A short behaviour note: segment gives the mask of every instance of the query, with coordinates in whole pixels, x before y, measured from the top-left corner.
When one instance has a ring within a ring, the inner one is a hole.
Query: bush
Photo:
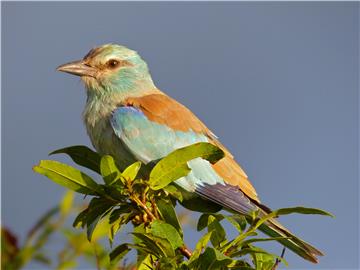
[[[67,240],[67,244],[58,257],[57,269],[68,269],[76,266],[76,259],[80,256],[86,256],[99,269],[221,269],[275,269],[280,261],[287,264],[283,257],[285,249],[280,257],[256,246],[258,242],[279,240],[279,238],[261,238],[257,236],[257,228],[268,219],[279,215],[294,213],[330,215],[322,210],[300,207],[280,209],[260,219],[255,212],[246,217],[234,214],[219,213],[221,207],[186,192],[172,182],[189,173],[188,161],[198,157],[204,158],[213,163],[222,158],[224,154],[219,148],[207,143],[198,143],[175,151],[159,161],[144,165],[140,162],[136,162],[122,171],[118,169],[113,158],[109,155],[101,156],[85,146],[73,146],[55,151],[51,154],[66,153],[76,163],[99,174],[103,180],[101,185],[90,176],[74,167],[52,160],[43,160],[34,167],[34,171],[69,189],[59,206],[46,213],[31,231],[23,247],[18,247],[8,230],[3,230],[3,269],[19,269],[32,259],[50,265],[50,261],[44,253],[43,247],[52,233],[60,229]],[[205,232],[198,241],[194,250],[190,251],[184,242],[182,226],[175,211],[177,202],[192,211],[197,211],[202,213],[197,223],[197,230]],[[114,245],[115,236],[128,223],[132,224],[133,241]],[[73,204],[74,191],[92,198],[88,205],[80,207]],[[85,229],[87,234],[64,227],[64,220],[73,212],[78,213],[72,226]],[[221,223],[229,222],[239,234],[233,239],[229,239]],[[109,253],[99,239],[105,235],[108,239],[112,249]],[[126,254],[135,249],[137,256],[135,261],[127,263]]]

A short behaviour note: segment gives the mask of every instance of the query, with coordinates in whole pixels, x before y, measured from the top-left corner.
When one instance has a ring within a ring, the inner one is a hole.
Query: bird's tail
[[[288,230],[277,221],[275,219],[271,219],[263,223],[259,228],[259,230],[271,237],[287,237],[282,239],[276,240],[300,256],[309,261],[314,263],[318,263],[318,259],[317,256],[323,256],[324,254],[316,248],[297,237]]]
[[[260,210],[259,217],[263,217],[272,212],[269,208],[257,202],[255,202],[246,197],[240,189],[234,186],[218,184],[213,185],[205,184],[200,185],[202,186],[198,186],[195,192],[204,198],[214,202],[226,208],[227,209],[246,216],[253,211]],[[297,254],[307,260],[314,263],[318,262],[317,256],[321,256],[324,254],[314,247],[294,235],[287,229],[278,222],[275,218],[271,218],[258,227],[263,232],[271,237],[284,237],[276,240]]]

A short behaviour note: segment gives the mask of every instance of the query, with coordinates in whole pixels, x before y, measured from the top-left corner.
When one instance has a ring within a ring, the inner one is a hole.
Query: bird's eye
[[[112,69],[113,69],[119,66],[120,63],[121,62],[115,59],[111,59],[107,62],[107,66]]]

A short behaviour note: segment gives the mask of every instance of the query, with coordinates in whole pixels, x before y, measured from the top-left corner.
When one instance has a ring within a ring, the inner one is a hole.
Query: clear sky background
[[[48,3],[2,2],[2,222],[22,237],[42,213],[57,203],[64,192],[63,188],[32,172],[32,166],[54,149],[77,144],[91,145],[82,123],[81,114],[85,101],[85,92],[79,79],[54,71],[58,65],[83,57],[91,47],[111,42],[120,43],[138,51],[148,63],[155,82],[158,87],[187,106],[203,120],[232,152],[248,174],[264,203],[273,208],[301,205],[325,209],[335,214],[337,219],[313,216],[291,216],[281,219],[291,230],[326,252],[319,265],[312,265],[288,252],[286,256],[292,269],[357,269],[359,249],[358,127],[359,23],[359,2],[302,2],[176,3],[92,3],[68,2]],[[187,243],[194,238],[192,231],[186,231]],[[54,157],[60,160],[68,160],[61,157]]]

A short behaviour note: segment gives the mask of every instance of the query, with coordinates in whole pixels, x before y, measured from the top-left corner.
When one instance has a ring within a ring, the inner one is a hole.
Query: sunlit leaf
[[[138,260],[137,265],[137,270],[151,270],[153,269],[152,264],[152,255],[148,254],[142,259]]]
[[[136,162],[127,167],[122,173],[122,176],[126,179],[128,179],[132,181],[135,179],[141,167],[141,163],[142,164],[139,160],[138,162]]]
[[[183,242],[182,238],[178,232],[173,226],[169,224],[159,220],[155,220],[155,221],[151,223],[151,234],[157,237],[159,237],[164,238],[168,240],[172,246],[174,250],[182,246],[183,246]]]
[[[209,143],[198,143],[182,148],[176,150],[171,153],[159,161],[152,170],[150,174],[149,184],[152,189],[158,190],[166,186],[170,183],[182,177],[187,175],[190,171],[187,162],[196,158],[200,157],[205,159],[212,163],[214,163],[223,157],[224,155],[223,151],[219,148]]]
[[[101,219],[107,215],[108,211],[110,211],[113,206],[113,204],[105,199],[99,198],[93,198],[90,202],[88,209],[89,209],[86,215],[87,237],[90,242],[97,225]],[[106,228],[103,232],[107,232]]]
[[[108,155],[106,155],[101,158],[100,167],[101,174],[103,177],[105,184],[108,185],[112,184],[116,179],[120,178],[121,174],[117,167],[116,166],[115,162],[112,156]]]
[[[172,196],[176,199],[181,202],[182,200],[183,202],[183,197],[182,193],[177,186],[173,184],[170,184],[166,186],[163,189],[164,191]]]
[[[47,177],[56,183],[70,189],[80,193],[89,194],[95,194],[98,189],[98,184],[90,177],[84,173],[75,168],[65,164],[56,161],[46,160],[41,160],[39,165],[33,167],[34,171]]]
[[[99,217],[99,219],[95,222],[91,223],[88,227],[87,234],[89,241],[91,241],[93,243],[106,236],[107,236],[111,226],[108,219],[109,218],[108,213],[110,212],[106,211]]]
[[[132,234],[142,242],[151,250],[151,254],[153,254],[157,256],[166,256],[166,252],[165,254],[164,252],[152,238],[142,233],[133,232]]]
[[[112,224],[110,224],[110,227],[108,233],[109,242],[112,247],[112,244],[114,240],[114,238],[116,234],[119,230],[121,227],[120,222],[115,222]]]

